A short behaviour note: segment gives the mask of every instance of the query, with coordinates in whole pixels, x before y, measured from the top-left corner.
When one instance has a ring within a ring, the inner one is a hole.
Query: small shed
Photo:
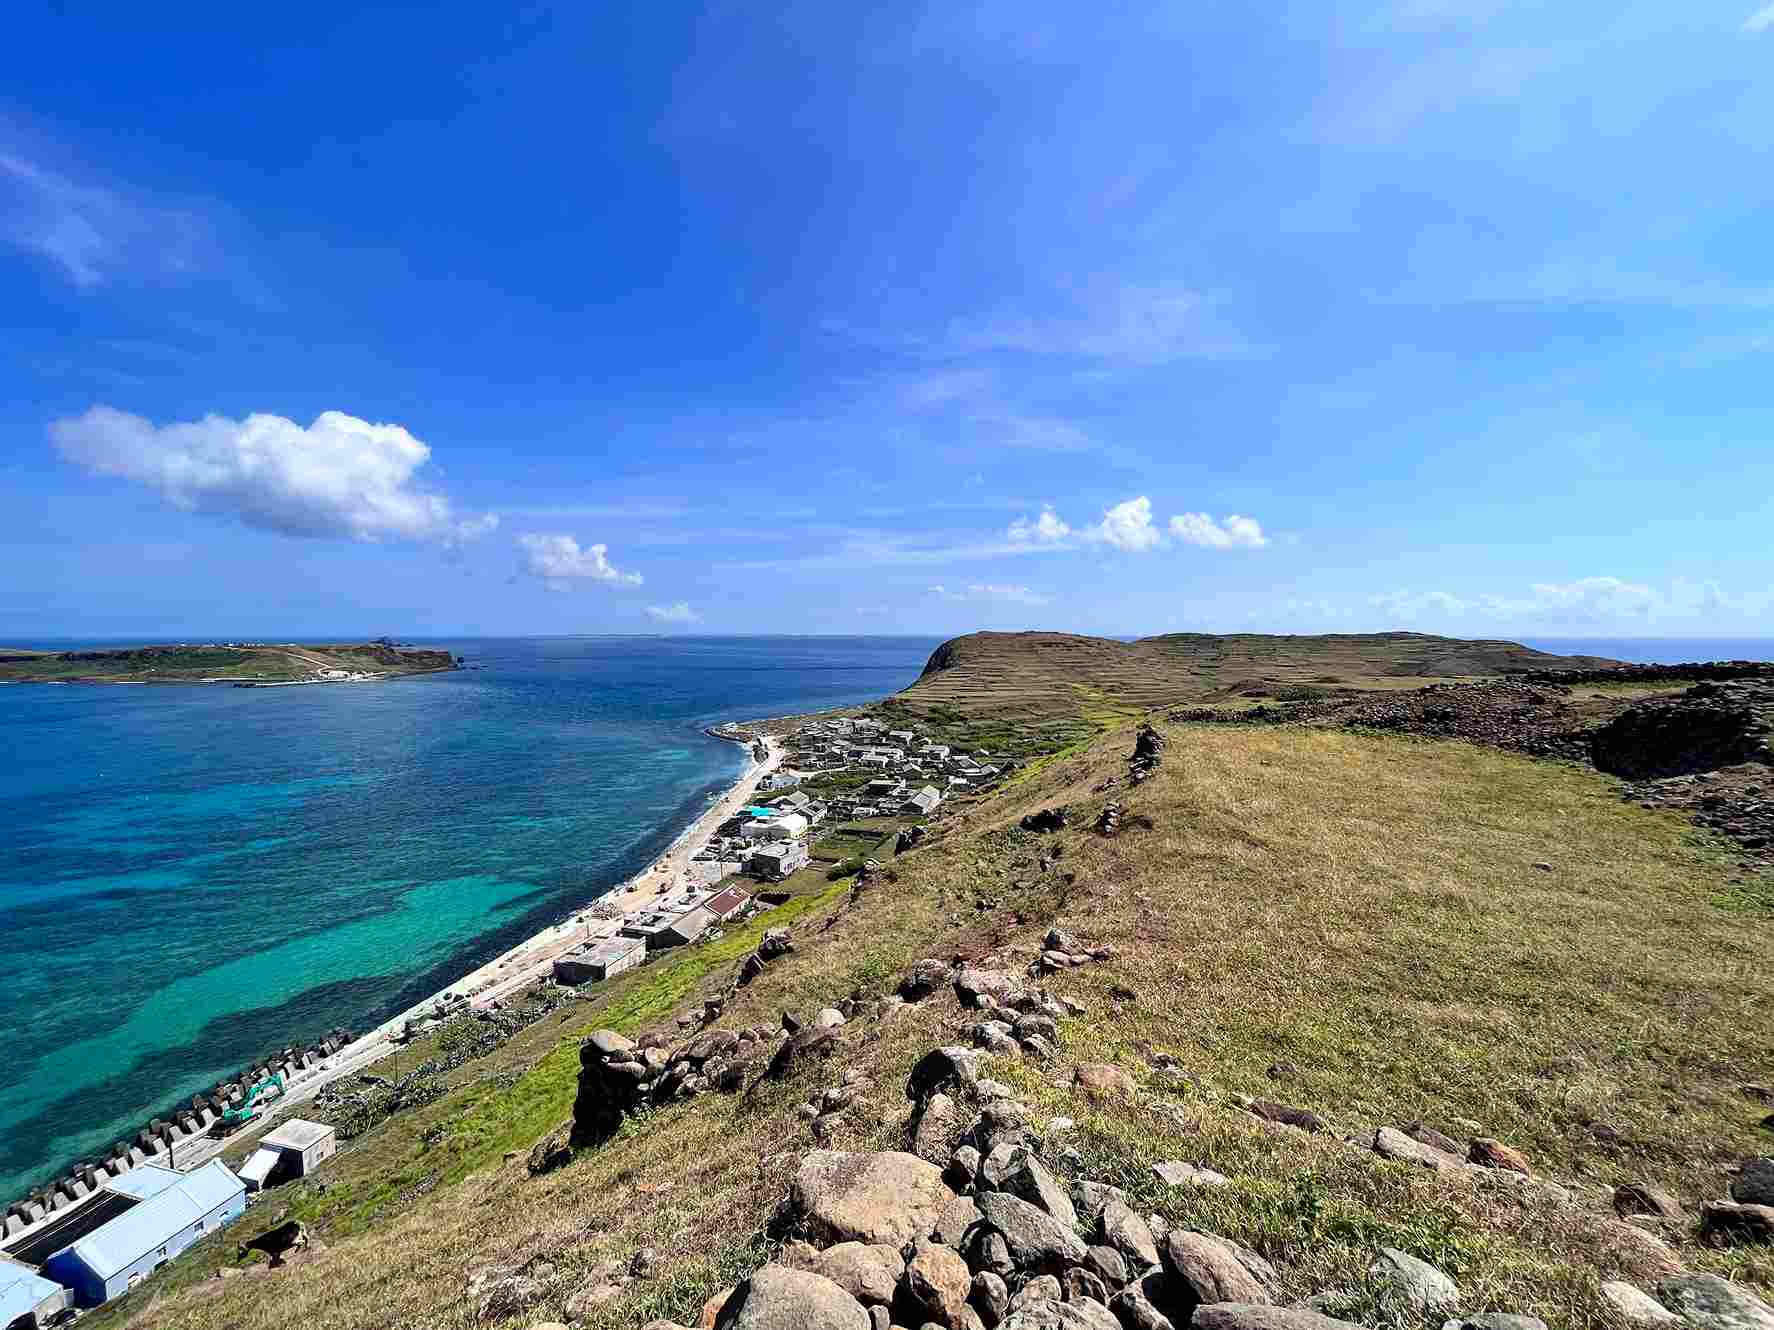
[[[292,1118],[264,1137],[255,1153],[242,1168],[239,1176],[251,1191],[278,1182],[310,1175],[326,1160],[337,1152],[337,1133],[333,1126]]]
[[[40,1330],[50,1319],[73,1305],[71,1291],[61,1285],[43,1277],[30,1267],[0,1257],[0,1326],[8,1330]]]
[[[71,1289],[77,1305],[91,1308],[121,1295],[204,1236],[237,1218],[245,1209],[245,1184],[219,1160],[212,1161],[186,1174],[155,1166],[142,1166],[106,1186],[105,1195],[130,1203],[122,1212],[48,1258],[43,1273]]]

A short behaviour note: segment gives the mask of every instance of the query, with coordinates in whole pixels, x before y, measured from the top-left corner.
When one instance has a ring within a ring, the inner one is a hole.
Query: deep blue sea
[[[1636,663],[1685,663],[1736,660],[1774,661],[1774,638],[1550,638],[1523,637],[1516,639],[1525,645],[1550,653],[1599,656]]]
[[[616,638],[598,637],[436,641],[470,659],[468,671],[366,684],[268,689],[197,686],[0,686],[0,940],[0,1202],[98,1149],[267,1050],[342,1026],[367,1029],[636,872],[667,845],[747,763],[742,749],[699,732],[716,721],[788,714],[878,698],[912,683],[939,638]]]

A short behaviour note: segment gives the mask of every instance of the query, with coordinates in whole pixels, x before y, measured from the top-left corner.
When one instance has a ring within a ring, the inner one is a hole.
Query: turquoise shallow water
[[[340,1023],[362,1028],[404,1007],[637,870],[668,843],[745,764],[742,750],[699,733],[718,720],[797,712],[879,697],[912,682],[937,640],[908,638],[594,639],[447,641],[480,669],[373,684],[266,690],[200,686],[0,688],[0,727],[9,761],[0,771],[0,1068],[0,1198],[5,1198],[117,1138],[274,1045],[302,1040]]]

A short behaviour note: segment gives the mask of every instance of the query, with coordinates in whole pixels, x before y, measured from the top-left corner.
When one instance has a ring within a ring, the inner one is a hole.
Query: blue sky
[[[479,4],[236,10],[93,3],[13,13],[0,67],[0,635],[31,636],[690,631],[933,632],[1045,626],[1091,632],[1417,629],[1480,635],[1774,633],[1774,78],[1774,10],[1756,0],[1195,4]]]

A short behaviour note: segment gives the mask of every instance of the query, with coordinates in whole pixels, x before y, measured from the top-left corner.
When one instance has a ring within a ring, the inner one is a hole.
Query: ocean
[[[1774,661],[1774,638],[1539,638],[1523,637],[1515,640],[1539,650],[1559,654],[1600,656],[1633,663],[1689,663],[1728,660]]]
[[[470,670],[366,684],[289,688],[65,685],[0,687],[0,933],[8,953],[0,977],[0,1202],[44,1180],[273,1048],[310,1039],[335,1026],[368,1029],[637,872],[668,845],[748,763],[743,749],[700,733],[716,722],[797,713],[880,698],[911,683],[940,639],[901,637],[735,638],[598,637],[435,641],[469,659]]]

